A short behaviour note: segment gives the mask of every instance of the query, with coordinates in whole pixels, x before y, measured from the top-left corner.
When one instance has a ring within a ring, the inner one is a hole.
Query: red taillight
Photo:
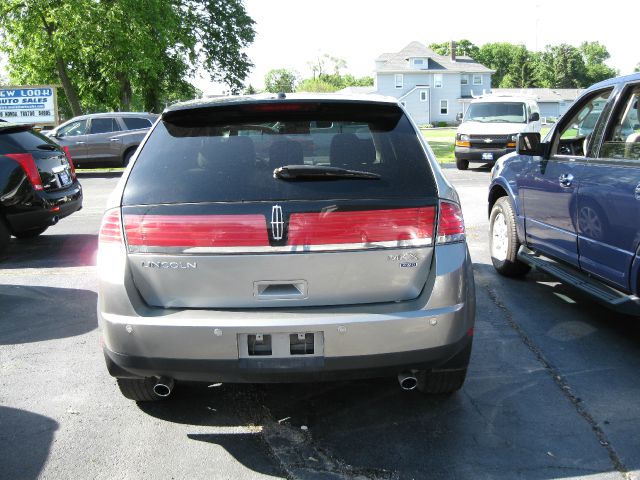
[[[120,210],[117,208],[106,212],[103,218],[99,234],[99,243],[107,244],[122,243],[122,238],[121,221]]]
[[[435,213],[435,207],[423,207],[419,208],[360,211],[292,214],[289,221],[289,239],[288,244],[293,246],[305,245],[358,244],[407,241],[419,245],[426,245],[431,243],[433,236]]]
[[[38,168],[32,155],[27,153],[17,153],[13,154],[9,153],[4,155],[18,162],[21,166],[28,178],[30,182],[35,190],[43,190],[43,187]]]
[[[74,180],[76,179],[76,173],[74,164],[68,146],[64,146],[62,147],[67,159],[70,166],[71,171],[71,175]]]
[[[266,221],[264,215],[133,215],[125,214],[124,223],[128,245],[134,246],[185,247],[225,247],[248,246],[269,246]]]
[[[440,201],[440,212],[438,224],[437,241],[438,244],[463,241],[465,238],[465,234],[464,221],[460,207],[454,203],[446,201]]]

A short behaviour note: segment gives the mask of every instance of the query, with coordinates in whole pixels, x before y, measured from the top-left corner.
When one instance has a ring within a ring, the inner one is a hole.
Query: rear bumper
[[[515,151],[513,148],[485,148],[463,147],[455,147],[454,153],[456,159],[474,162],[492,163],[505,154]],[[483,158],[483,154],[491,154],[492,158],[491,159]]]
[[[194,359],[152,358],[119,354],[104,349],[107,368],[112,376],[126,378],[158,377],[163,376],[185,381],[208,381],[238,383],[285,383],[327,381],[393,376],[404,370],[422,370],[436,368],[446,363],[447,369],[466,367],[466,356],[461,354],[472,345],[472,336],[468,335],[453,344],[423,350],[347,357],[267,358],[222,360],[214,359]],[[459,366],[454,361],[459,353],[462,358]]]
[[[470,345],[475,317],[475,293],[470,259],[465,243],[436,247],[434,263],[424,289],[419,297],[412,301],[337,307],[255,309],[243,311],[235,310],[159,309],[146,306],[128,280],[118,285],[102,279],[99,289],[98,314],[109,371],[115,377],[140,377],[165,376],[187,381],[262,382],[295,382],[393,375],[403,370],[436,368],[445,364]],[[248,356],[242,354],[244,335],[268,335],[293,334],[302,332],[320,333],[323,340],[322,351],[316,355]]]
[[[5,214],[7,220],[12,231],[23,231],[51,225],[54,221],[54,217],[60,219],[70,215],[82,208],[83,196],[82,188],[79,182],[76,182],[66,189],[53,192],[34,192],[32,198],[27,202],[22,202],[6,209]]]

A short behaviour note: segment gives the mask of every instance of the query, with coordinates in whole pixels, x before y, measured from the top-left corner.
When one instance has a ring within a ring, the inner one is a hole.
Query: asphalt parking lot
[[[489,170],[475,168],[463,173],[447,167],[445,173],[460,192],[476,279],[478,307],[476,333],[469,375],[463,390],[449,397],[428,397],[419,393],[402,391],[394,378],[371,381],[292,385],[180,385],[168,401],[141,406],[122,397],[102,360],[96,314],[95,252],[102,208],[118,176],[88,174],[80,178],[85,190],[84,208],[32,241],[13,241],[0,264],[0,478],[14,479],[279,478],[304,479],[624,479],[640,478],[640,320],[615,314],[542,274],[533,272],[523,280],[504,279],[495,274],[488,255],[486,198]]]

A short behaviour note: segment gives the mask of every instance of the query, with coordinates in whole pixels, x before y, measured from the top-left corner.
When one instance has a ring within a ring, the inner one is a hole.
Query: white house
[[[412,42],[397,53],[385,53],[376,59],[375,68],[374,87],[371,92],[396,97],[405,107],[418,125],[431,124],[436,125],[440,122],[454,123],[458,113],[463,112],[463,104],[468,102],[473,97],[491,91],[491,75],[495,72],[466,56],[457,56],[453,41],[450,56],[439,55],[418,42]]]

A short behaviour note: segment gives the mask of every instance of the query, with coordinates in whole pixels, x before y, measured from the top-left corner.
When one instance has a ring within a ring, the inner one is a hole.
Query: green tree
[[[537,65],[537,74],[540,82],[540,86],[550,88],[583,88],[589,85],[586,79],[586,69],[583,57],[579,49],[567,44],[561,44],[556,46],[547,46],[540,56]]]
[[[587,86],[618,75],[618,71],[606,65],[605,61],[610,58],[610,54],[605,46],[597,42],[584,42],[580,45],[579,50],[582,54],[585,65],[585,86]]]
[[[316,78],[309,78],[301,81],[298,86],[296,91],[301,92],[323,93],[327,93],[334,92],[342,88],[337,86],[322,79]]]
[[[253,21],[246,13],[240,0],[78,0],[3,0],[0,10],[0,49],[7,54],[10,79],[17,83],[61,83],[72,114],[76,115],[88,110],[143,108],[155,112],[168,102],[180,98],[192,98],[197,92],[187,79],[199,69],[206,71],[212,80],[226,83],[232,91],[238,91],[251,66],[247,56],[242,51],[254,38]]]
[[[467,56],[475,59],[479,51],[479,47],[478,47],[467,39],[462,39],[455,42],[456,44],[456,56]],[[428,46],[433,51],[440,55],[450,55],[450,42],[443,42],[441,43],[433,43]]]
[[[265,89],[267,92],[276,93],[283,92],[287,93],[295,91],[297,80],[297,74],[291,70],[283,69],[271,69],[265,76],[264,83],[265,81]]]

